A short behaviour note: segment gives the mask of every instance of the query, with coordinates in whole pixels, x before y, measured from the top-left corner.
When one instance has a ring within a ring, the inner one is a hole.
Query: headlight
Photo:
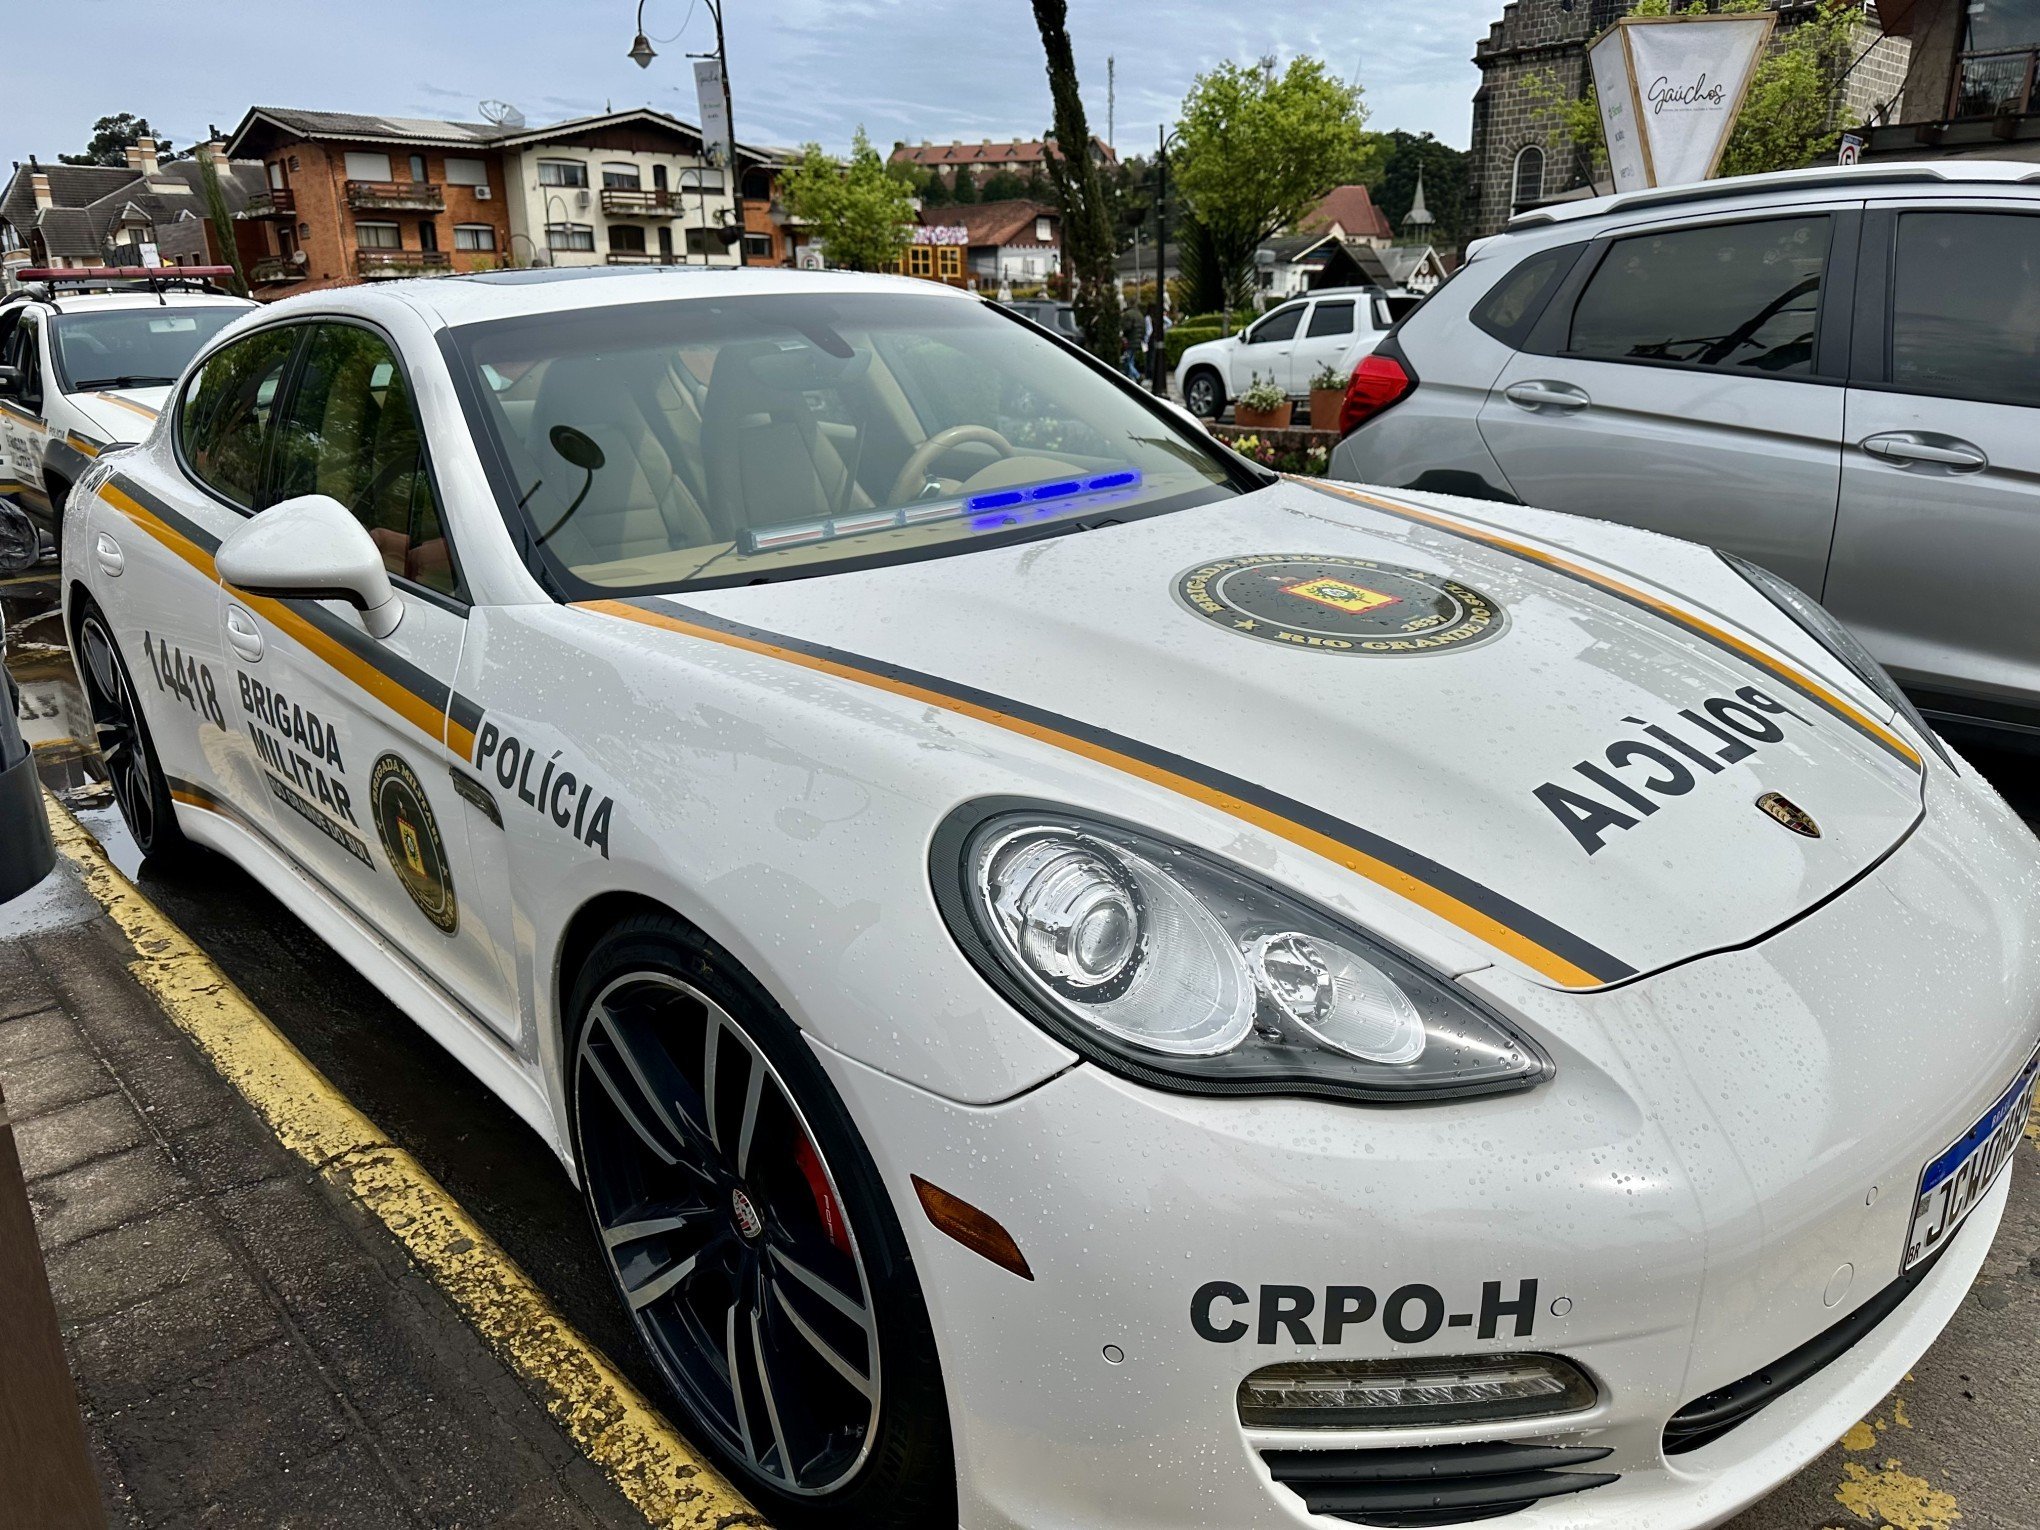
[[[1895,710],[1952,770],[1955,766],[1935,733],[1892,678],[1852,634],[1819,604],[1786,580],[1757,565],[1729,553],[1716,550],[1719,557]]]
[[[933,873],[938,904],[965,954],[1016,1006],[1075,1049],[1122,1074],[1162,1087],[1223,1094],[1317,1094],[1376,1100],[1442,1099],[1526,1087],[1551,1076],[1551,1062],[1537,1046],[1464,992],[1317,909],[1192,850],[1121,825],[1010,801],[967,805],[944,824],[935,839]]]

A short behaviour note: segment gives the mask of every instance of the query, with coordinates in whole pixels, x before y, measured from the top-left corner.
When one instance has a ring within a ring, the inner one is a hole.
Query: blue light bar
[[[916,501],[894,510],[865,510],[823,519],[741,530],[737,539],[740,553],[745,555],[844,538],[874,531],[903,528],[968,517],[974,530],[987,530],[1018,523],[1019,516],[997,513],[1038,505],[1037,515],[1061,510],[1066,500],[1097,495],[1121,498],[1141,484],[1141,471],[1128,467],[1096,474],[1057,478],[932,500]]]

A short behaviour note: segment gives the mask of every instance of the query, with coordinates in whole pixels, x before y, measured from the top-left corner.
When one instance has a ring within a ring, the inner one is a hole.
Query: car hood
[[[94,425],[106,442],[138,442],[150,434],[157,416],[166,405],[171,389],[167,386],[79,391],[67,396],[72,406]]]
[[[1189,796],[1345,865],[1548,983],[1596,987],[1756,939],[1843,888],[1900,843],[1922,816],[1922,765],[1882,709],[1704,609],[1705,591],[1672,598],[1637,575],[1418,505],[1366,504],[1330,488],[1290,482],[1209,506],[1028,544],[786,583],[696,593],[647,603],[698,617],[831,672],[1025,733]]]

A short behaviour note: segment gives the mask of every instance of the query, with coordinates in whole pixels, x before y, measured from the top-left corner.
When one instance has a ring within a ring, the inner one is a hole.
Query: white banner
[[[705,157],[710,163],[727,166],[734,161],[733,133],[724,94],[722,68],[716,59],[695,60],[694,72]]]
[[[1774,12],[1749,15],[1693,15],[1663,18],[1623,18],[1593,46],[1591,58],[1611,166],[1617,191],[1704,181],[1715,174],[1758,60],[1775,24]]]

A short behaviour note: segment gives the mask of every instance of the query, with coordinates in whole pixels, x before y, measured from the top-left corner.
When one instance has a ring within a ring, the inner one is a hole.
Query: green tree
[[[172,151],[169,141],[159,137],[146,118],[123,112],[101,117],[95,122],[93,134],[82,154],[59,154],[60,161],[65,164],[125,167],[125,150],[145,136],[156,140],[159,160],[167,162],[182,156]]]
[[[948,205],[954,201],[949,185],[939,169],[930,166],[919,178],[917,190],[924,206],[939,206]]]
[[[953,171],[950,189],[952,202],[961,205],[974,205],[981,201],[977,184],[973,173],[966,168],[960,167]]]
[[[1028,182],[1012,170],[1002,168],[992,172],[986,179],[979,191],[983,201],[992,202],[1021,199],[1028,195]]]
[[[214,236],[232,270],[231,287],[238,296],[249,296],[249,286],[238,247],[237,234],[220,181],[217,163],[208,152],[198,160],[202,190]]]
[[[1255,248],[1264,240],[1291,227],[1335,186],[1364,180],[1376,163],[1377,145],[1364,130],[1366,111],[1359,86],[1341,83],[1318,58],[1296,57],[1281,71],[1271,56],[1246,65],[1228,61],[1195,79],[1180,111],[1180,148],[1171,156],[1170,176],[1209,237],[1208,254],[1218,267],[1216,285],[1229,291],[1251,276]]]
[[[860,124],[847,162],[828,156],[818,144],[808,143],[784,180],[784,200],[794,216],[810,225],[823,245],[828,264],[841,270],[876,271],[893,269],[907,244],[913,219],[910,188],[901,177],[889,171]]]
[[[1033,10],[1042,39],[1054,113],[1054,151],[1048,157],[1048,167],[1056,186],[1066,275],[1074,280],[1074,314],[1088,350],[1109,364],[1120,358],[1122,341],[1111,205],[1101,177],[1080,92],[1067,25],[1067,0],[1033,0]]]
[[[1840,138],[1843,85],[1855,54],[1861,11],[1847,0],[1822,0],[1817,10],[1760,60],[1722,156],[1718,175],[1728,177],[1801,167],[1832,155]],[[1597,96],[1590,85],[1583,94],[1573,94],[1550,71],[1529,81],[1545,126],[1572,143],[1582,180],[1602,177],[1606,170],[1605,143]],[[1677,5],[1671,0],[1640,0],[1630,15],[1662,16],[1704,8],[1699,4]],[[1717,13],[1750,13],[1770,8],[1768,0],[1721,0],[1708,8]]]
[[[1456,248],[1464,237],[1468,155],[1437,140],[1430,133],[1414,134],[1399,130],[1381,135],[1381,166],[1367,181],[1373,199],[1388,220],[1399,241],[1428,243],[1442,248]],[[1420,171],[1422,176],[1426,206],[1434,220],[1427,231],[1404,228],[1403,221],[1413,203]]]

